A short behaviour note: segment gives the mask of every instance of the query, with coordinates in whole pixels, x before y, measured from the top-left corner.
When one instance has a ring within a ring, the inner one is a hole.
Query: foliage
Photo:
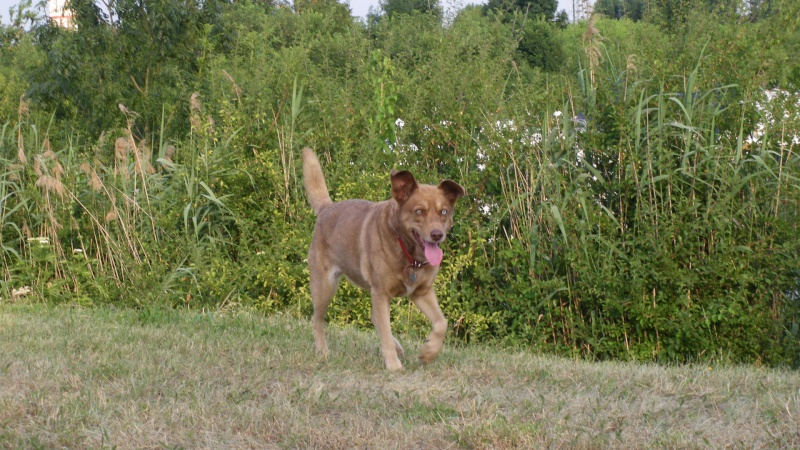
[[[34,43],[31,35],[25,32],[26,28],[39,24],[40,18],[32,7],[32,0],[23,0],[14,8],[10,12],[9,23],[5,24],[0,21],[0,122],[4,123],[17,113],[17,106],[27,90],[27,83],[23,74],[41,64],[40,57],[41,53]]]
[[[387,18],[402,14],[409,15],[409,14],[418,13],[430,14],[441,19],[442,15],[442,8],[439,0],[381,0],[379,3],[382,10]]]
[[[564,59],[563,51],[559,41],[554,38],[554,33],[552,25],[542,20],[527,20],[522,31],[522,35],[519,43],[518,50],[523,60],[533,67],[537,67],[548,72],[558,72]]]
[[[410,167],[420,180],[457,179],[470,194],[459,206],[436,289],[457,341],[493,341],[576,357],[668,361],[706,359],[796,366],[800,360],[800,237],[800,159],[796,153],[800,122],[796,94],[797,5],[780,6],[756,20],[732,20],[727,9],[688,8],[672,28],[647,15],[642,21],[597,18],[560,28],[531,14],[466,8],[445,24],[433,14],[397,14],[366,26],[336,2],[298,2],[293,7],[263,2],[115,2],[109,14],[82,0],[73,0],[79,23],[74,31],[43,24],[4,40],[0,63],[0,120],[0,220],[1,298],[30,294],[55,303],[154,305],[212,307],[239,305],[300,316],[310,313],[305,258],[314,220],[300,185],[298,150],[307,145],[319,151],[333,199],[387,199],[389,170]],[[330,321],[369,326],[368,294],[344,284],[330,310]],[[400,331],[419,334],[428,324],[406,300],[391,305]]]
[[[557,0],[489,0],[487,4],[487,9],[491,11],[510,13],[519,12],[527,16],[534,18],[542,18],[547,21],[551,21],[554,19],[558,4]]]
[[[627,18],[633,21],[639,21],[644,17],[645,3],[643,0],[598,0],[593,9],[594,13],[602,14],[610,18],[618,19]]]
[[[561,66],[564,58],[562,43],[555,35],[557,28],[565,29],[567,21],[564,14],[560,14],[558,20],[554,22],[555,2],[553,2],[553,11],[542,12],[539,8],[550,8],[546,4],[518,4],[496,3],[489,2],[483,12],[490,18],[495,18],[507,25],[518,44],[518,61],[529,67],[541,69],[547,72],[557,72]]]
[[[220,3],[215,1],[189,2],[173,0],[146,2],[131,0],[112,2],[106,11],[90,0],[72,0],[66,5],[74,11],[75,30],[64,30],[53,24],[36,28],[37,38],[46,60],[32,75],[30,96],[42,108],[55,111],[57,120],[71,120],[94,139],[109,128],[124,126],[123,116],[107,113],[121,104],[145,118],[137,122],[137,135],[146,136],[162,128],[160,122],[164,114],[164,131],[179,133],[186,131],[188,112],[186,99],[197,86],[203,63],[211,50],[209,40]]]

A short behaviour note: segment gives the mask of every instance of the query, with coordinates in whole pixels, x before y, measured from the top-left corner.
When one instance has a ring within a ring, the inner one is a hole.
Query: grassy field
[[[246,312],[209,313],[98,308],[92,309],[0,303],[0,448],[570,448],[800,448],[800,373],[751,367],[663,366],[622,363],[589,363],[490,348],[446,346],[441,359],[426,367],[407,356],[403,373],[383,371],[376,335],[352,329],[328,328],[332,356],[325,362],[314,354],[309,323],[286,317],[266,318]],[[419,349],[419,339],[400,337],[409,355]]]

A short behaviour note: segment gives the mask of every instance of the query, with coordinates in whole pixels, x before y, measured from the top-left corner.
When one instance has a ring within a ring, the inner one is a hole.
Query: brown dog
[[[457,199],[465,195],[464,188],[450,180],[442,181],[438,186],[418,184],[410,171],[391,172],[392,199],[376,203],[363,200],[348,200],[332,203],[320,164],[314,152],[306,147],[303,151],[304,185],[317,218],[309,253],[310,288],[314,309],[312,325],[316,348],[322,355],[327,356],[328,350],[323,328],[325,315],[336,290],[339,279],[344,275],[359,287],[370,290],[372,301],[371,319],[380,337],[382,354],[387,370],[403,369],[397,354],[404,355],[403,348],[392,334],[390,323],[390,302],[393,297],[408,296],[432,323],[432,331],[421,349],[420,358],[423,363],[431,362],[437,357],[443,345],[447,322],[439,307],[432,285],[443,257],[440,247],[453,223],[453,208]]]

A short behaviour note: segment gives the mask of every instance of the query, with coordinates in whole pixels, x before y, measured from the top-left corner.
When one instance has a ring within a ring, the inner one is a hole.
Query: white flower
[[[560,111],[555,111],[553,114],[554,117],[560,117],[562,114],[562,112]]]
[[[395,123],[396,127],[401,129],[403,128],[405,123],[404,122],[401,118],[398,118]]]

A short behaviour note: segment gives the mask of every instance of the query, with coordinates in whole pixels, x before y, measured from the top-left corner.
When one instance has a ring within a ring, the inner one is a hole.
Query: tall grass
[[[7,168],[0,181],[4,287],[8,296],[11,287],[28,286],[33,292],[53,301],[104,302],[116,299],[120,290],[134,292],[153,283],[165,290],[178,272],[187,275],[190,271],[181,265],[208,240],[225,240],[230,233],[230,213],[225,204],[226,195],[215,195],[212,185],[232,170],[221,163],[228,142],[214,143],[207,136],[211,131],[204,129],[192,133],[189,143],[178,150],[171,144],[154,151],[150,142],[134,135],[136,113],[120,105],[129,125],[114,139],[104,135],[86,151],[71,140],[57,140],[64,143],[64,148],[53,148],[50,136],[27,118],[27,105],[21,102],[19,119],[12,127],[7,123],[0,138],[0,157]],[[176,248],[163,245],[174,241],[187,241],[179,255],[171,254]],[[198,117],[199,100],[192,98],[194,120]],[[169,219],[180,208],[183,223]],[[144,289],[144,293],[157,294],[153,289]]]
[[[510,317],[496,326],[560,351],[594,357],[655,358],[686,360],[706,357],[763,362],[797,358],[798,287],[798,182],[800,163],[787,127],[795,127],[793,115],[775,116],[758,139],[746,119],[758,111],[755,97],[738,103],[734,85],[702,88],[700,64],[681,83],[682,89],[670,92],[645,80],[630,84],[611,68],[605,69],[625,90],[599,92],[587,78],[580,98],[568,98],[568,105],[584,105],[587,127],[565,114],[546,114],[531,124],[542,138],[529,146],[500,146],[492,156],[508,168],[500,173],[504,218],[498,230],[512,238],[496,245],[494,264],[502,266],[511,258],[524,258],[530,278],[520,278],[518,261],[501,279],[498,288],[508,282],[517,299],[503,298]],[[517,125],[518,134],[531,133]],[[773,128],[784,132],[772,137]],[[506,140],[501,135],[488,140]]]

